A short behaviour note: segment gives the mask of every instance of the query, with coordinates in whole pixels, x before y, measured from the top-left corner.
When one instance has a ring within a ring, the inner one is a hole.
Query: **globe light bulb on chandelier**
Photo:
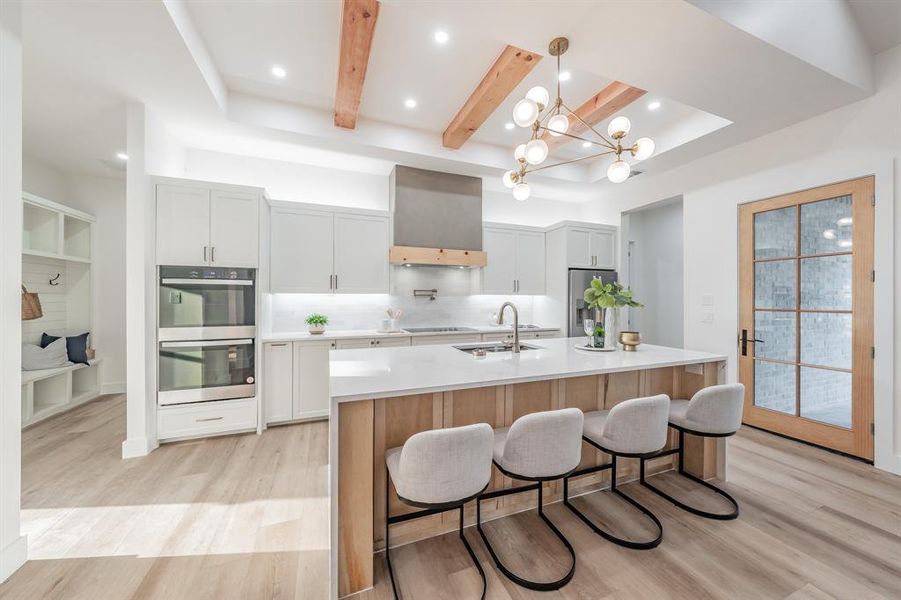
[[[562,97],[559,82],[565,80],[561,72],[560,57],[569,49],[569,39],[559,36],[550,42],[548,50],[550,55],[556,57],[557,63],[556,99],[552,100],[547,88],[540,86],[531,87],[524,97],[517,102],[513,109],[513,121],[517,126],[531,129],[531,135],[527,143],[517,145],[513,154],[518,167],[505,172],[502,177],[503,185],[511,190],[515,200],[524,201],[530,197],[531,189],[525,178],[530,173],[563,165],[610,155],[613,161],[607,168],[607,179],[615,184],[625,181],[631,176],[631,167],[621,156],[627,151],[636,161],[646,160],[654,154],[656,143],[649,137],[638,138],[634,143],[626,143],[625,139],[631,129],[631,122],[627,117],[620,115],[613,118],[607,125],[607,138],[596,127],[597,121],[587,121],[565,103]],[[544,164],[553,148],[578,140],[582,147],[594,149],[584,155],[550,164]]]

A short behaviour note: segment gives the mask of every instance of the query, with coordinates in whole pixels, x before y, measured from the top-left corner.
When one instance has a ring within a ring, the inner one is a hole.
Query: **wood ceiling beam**
[[[340,44],[340,54],[337,87],[335,101],[335,113],[334,122],[336,126],[349,129],[355,128],[379,9],[379,2],[375,0],[343,0],[343,17]]]
[[[509,45],[505,48],[453,119],[443,134],[443,147],[459,149],[478,129],[539,62],[543,56]]]
[[[646,91],[618,81],[614,81],[576,109],[573,114],[577,115],[589,125],[594,126],[606,119],[646,94]],[[572,141],[572,138],[565,136],[552,136],[549,132],[545,131],[542,137],[551,151]],[[587,127],[571,115],[568,134],[582,136],[587,132]]]

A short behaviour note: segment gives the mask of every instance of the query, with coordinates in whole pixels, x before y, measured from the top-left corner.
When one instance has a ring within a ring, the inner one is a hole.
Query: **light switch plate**
[[[711,294],[706,294],[702,295],[702,306],[708,307],[713,306],[714,306],[714,296]]]
[[[714,313],[710,311],[708,311],[703,313],[701,321],[703,323],[713,323],[714,321]]]

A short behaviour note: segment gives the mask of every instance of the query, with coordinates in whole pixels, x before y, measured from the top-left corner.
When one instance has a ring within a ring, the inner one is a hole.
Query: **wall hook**
[[[57,273],[56,276],[49,279],[49,284],[52,286],[56,286],[61,285],[56,281],[61,277],[61,273]]]

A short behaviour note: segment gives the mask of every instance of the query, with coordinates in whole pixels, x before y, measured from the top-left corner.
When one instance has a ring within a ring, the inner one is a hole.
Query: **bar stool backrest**
[[[484,489],[491,478],[494,434],[487,422],[460,427],[429,430],[414,434],[403,445],[399,462],[399,481],[394,482],[399,494],[413,501],[428,503],[450,502],[473,496]]]
[[[501,465],[505,470],[524,477],[537,478],[562,476],[576,468],[581,460],[581,439],[584,417],[582,411],[576,408],[567,408],[558,410],[537,412],[525,415],[517,419],[510,428],[505,441]]]
[[[700,390],[691,399],[685,414],[686,420],[691,424],[698,427],[699,432],[725,435],[733,433],[740,429],[741,424],[745,393],[745,386],[740,383],[709,386]]]
[[[667,438],[670,398],[664,394],[627,400],[614,406],[610,411],[603,428],[600,444],[611,451],[626,454],[646,454],[658,451],[665,446]]]

